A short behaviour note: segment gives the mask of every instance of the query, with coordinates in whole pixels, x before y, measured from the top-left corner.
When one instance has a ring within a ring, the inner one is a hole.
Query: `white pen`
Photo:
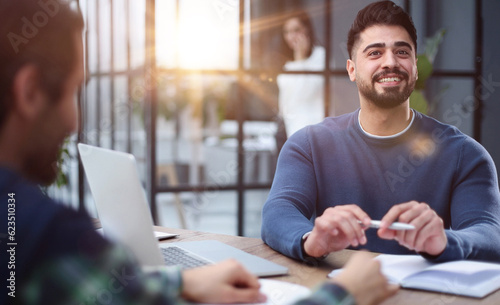
[[[412,230],[416,228],[412,225],[404,223],[397,222],[393,222],[388,228],[394,230]],[[376,229],[380,228],[380,225],[381,221],[377,220],[371,220],[370,223],[369,228],[376,228]],[[363,226],[365,225],[360,221],[358,219],[358,223]]]

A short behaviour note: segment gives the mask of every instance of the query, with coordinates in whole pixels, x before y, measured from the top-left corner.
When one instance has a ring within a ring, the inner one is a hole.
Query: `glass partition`
[[[347,32],[357,12],[372,0],[272,0],[80,0],[86,23],[85,43],[87,74],[81,102],[81,130],[76,141],[132,153],[137,159],[142,182],[146,190],[154,219],[161,225],[189,226],[189,222],[183,224],[164,220],[164,200],[169,206],[178,199],[187,208],[202,198],[209,198],[207,208],[197,209],[199,220],[214,214],[216,219],[226,217],[231,228],[225,233],[257,236],[258,213],[271,186],[278,155],[287,135],[287,117],[293,123],[296,114],[286,110],[284,102],[290,102],[280,79],[301,79],[297,85],[287,85],[297,90],[292,97],[314,90],[315,102],[306,96],[308,110],[297,112],[311,116],[313,107],[321,119],[354,111],[360,106],[356,85],[348,79],[345,66],[348,57],[346,49]],[[474,62],[477,24],[474,0],[436,1],[395,1],[412,14],[419,32],[419,50],[424,50],[426,38],[442,27],[448,30],[436,58],[434,75],[426,89],[426,95],[433,105],[430,114],[445,121],[450,118],[449,109],[460,109],[456,114],[464,118],[458,127],[470,135],[474,133],[474,119],[467,98],[472,96],[479,80]],[[317,56],[313,66],[296,66],[293,62],[284,24],[301,10],[309,15],[314,36],[310,57]],[[83,173],[73,174],[70,183],[81,208],[88,208],[91,203]],[[209,230],[210,222],[207,218],[189,229]],[[76,171],[78,158],[73,158],[69,171]],[[317,88],[306,84],[311,79],[319,80]],[[456,52],[457,40],[463,48]],[[433,102],[436,97],[442,97],[441,101]],[[443,88],[450,88],[441,95]]]

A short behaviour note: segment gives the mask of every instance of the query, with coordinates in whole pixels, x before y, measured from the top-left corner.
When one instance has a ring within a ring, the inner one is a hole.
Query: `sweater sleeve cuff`
[[[449,261],[456,260],[465,259],[465,256],[463,252],[463,249],[458,238],[453,233],[448,230],[445,231],[447,238],[447,244],[444,251],[439,255],[435,256],[427,253],[418,253],[426,259],[436,263]]]
[[[302,260],[307,263],[315,266],[318,265],[319,262],[325,259],[328,255],[329,254],[326,254],[320,257],[314,257],[310,256],[306,253],[304,248],[304,244],[306,240],[311,233],[311,231],[309,231],[302,236],[301,241],[301,248]]]

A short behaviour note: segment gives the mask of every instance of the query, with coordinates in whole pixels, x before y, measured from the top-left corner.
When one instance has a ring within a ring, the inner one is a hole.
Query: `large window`
[[[319,77],[323,84],[323,116],[335,116],[350,112],[359,107],[356,85],[349,81],[345,71],[347,30],[358,11],[372,0],[305,0],[299,1],[237,0],[79,0],[86,22],[86,53],[87,81],[82,91],[81,108],[81,130],[68,146],[73,158],[65,170],[69,172],[70,184],[60,197],[98,217],[74,148],[76,141],[132,153],[136,156],[155,222],[160,225],[250,236],[260,236],[260,212],[270,189],[283,136],[278,104],[279,90],[276,82],[278,75],[302,75]],[[434,102],[431,115],[443,120],[457,118],[462,119],[446,122],[458,125],[464,132],[475,135],[477,123],[467,107],[467,97],[474,97],[480,72],[474,59],[479,51],[475,48],[481,37],[477,27],[478,0],[432,1],[395,1],[412,14],[419,33],[419,50],[423,50],[426,38],[443,27],[447,31],[436,59],[433,85],[426,89],[428,99]],[[325,50],[324,69],[283,71],[283,58],[279,46],[282,41],[282,26],[288,11],[303,8],[311,18],[317,41]],[[451,49],[464,39],[468,41],[459,53]],[[453,53],[464,60],[448,57]]]

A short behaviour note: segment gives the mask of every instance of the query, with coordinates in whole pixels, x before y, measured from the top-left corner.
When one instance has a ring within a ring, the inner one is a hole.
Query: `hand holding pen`
[[[381,220],[380,227],[377,232],[379,237],[384,239],[395,240],[401,245],[411,250],[418,252],[423,252],[435,256],[439,255],[443,252],[447,245],[447,238],[444,229],[443,220],[437,214],[428,204],[415,201],[411,201],[405,203],[399,204],[392,207]],[[391,230],[389,225],[397,220],[404,223],[410,223],[416,228],[412,230]]]
[[[388,228],[392,230],[400,231],[401,230],[414,230],[415,226],[405,223],[397,222],[393,222]],[[363,227],[379,229],[381,226],[381,221],[377,220],[371,220],[369,225],[367,226],[362,223],[364,222],[358,221],[358,223]]]

